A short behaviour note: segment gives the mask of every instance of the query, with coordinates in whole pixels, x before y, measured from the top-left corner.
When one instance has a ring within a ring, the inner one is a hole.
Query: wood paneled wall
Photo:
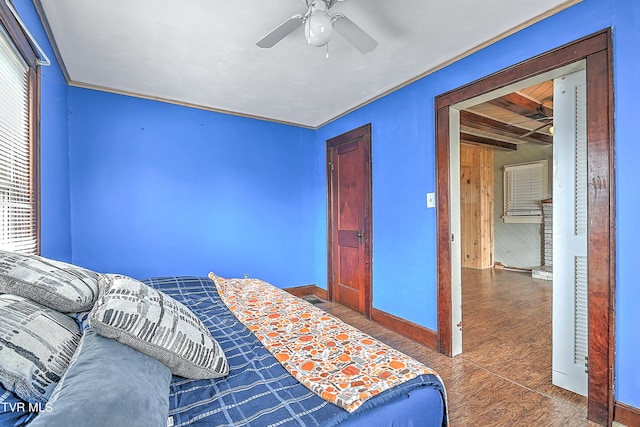
[[[475,145],[461,144],[460,159],[461,182],[460,187],[461,207],[461,261],[462,267],[481,269],[493,267],[493,258],[494,234],[493,230],[494,200],[494,194],[493,149]]]

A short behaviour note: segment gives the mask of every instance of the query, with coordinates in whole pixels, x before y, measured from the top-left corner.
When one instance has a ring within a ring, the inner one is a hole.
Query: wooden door
[[[327,140],[328,175],[328,191],[329,243],[328,248],[329,298],[364,314],[370,317],[371,305],[371,146],[371,128],[369,124]]]

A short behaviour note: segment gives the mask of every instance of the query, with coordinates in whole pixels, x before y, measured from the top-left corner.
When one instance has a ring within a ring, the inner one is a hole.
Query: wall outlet
[[[428,208],[434,208],[436,204],[435,199],[435,193],[427,193],[426,198],[427,209]]]

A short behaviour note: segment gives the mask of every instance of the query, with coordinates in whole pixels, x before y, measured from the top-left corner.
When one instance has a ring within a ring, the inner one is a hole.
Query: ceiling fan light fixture
[[[327,46],[328,53],[328,44],[334,31],[338,32],[345,40],[363,54],[373,51],[379,43],[342,13],[329,14],[328,10],[339,0],[305,0],[308,8],[305,14],[297,14],[290,17],[258,41],[256,45],[261,48],[271,48],[304,23],[305,36],[308,44],[318,47]]]
[[[324,1],[314,1],[311,6],[311,12],[305,23],[305,35],[309,44],[318,47],[326,45],[329,41],[333,32],[333,25],[330,17],[327,12],[327,7]]]

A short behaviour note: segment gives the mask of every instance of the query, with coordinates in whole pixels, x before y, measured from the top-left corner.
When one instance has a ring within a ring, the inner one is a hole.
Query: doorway
[[[524,383],[533,388],[553,389],[551,384],[587,397],[586,353],[587,346],[586,239],[586,190],[585,83],[584,60],[574,64],[526,80],[513,92],[503,95],[501,89],[489,93],[462,103],[466,108],[460,111],[460,232],[461,258],[459,267],[452,259],[453,270],[462,268],[463,353],[467,356],[482,353],[493,354],[500,372],[508,378],[536,378],[536,382]],[[520,355],[530,354],[530,364],[511,364],[511,358],[500,359],[512,351]],[[477,275],[476,269],[496,269],[494,274]],[[545,304],[537,306],[536,301],[550,301],[553,294],[553,311]],[[496,355],[491,346],[500,346],[504,354]],[[456,173],[452,167],[452,182],[455,186]],[[475,308],[470,301],[470,294],[478,303]],[[531,332],[538,333],[536,341],[531,339]],[[549,281],[527,280],[528,276]],[[515,275],[500,270],[518,271]],[[504,275],[510,275],[510,281],[504,281]],[[551,78],[565,71],[569,74]],[[525,372],[518,372],[519,367],[526,367]],[[531,351],[533,341],[537,351]],[[500,292],[510,296],[504,299]]]
[[[371,144],[371,125],[366,125],[325,141],[327,145],[328,231],[328,297],[330,301],[335,301],[371,317],[372,294],[371,287],[372,220],[371,215],[372,207]]]
[[[587,77],[587,146],[588,216],[597,220],[591,221],[587,232],[588,246],[588,320],[589,324],[588,349],[588,418],[599,423],[609,423],[613,416],[613,305],[615,250],[613,223],[615,188],[613,184],[613,114],[611,60],[611,33],[606,30],[549,52],[437,97],[436,102],[436,165],[438,204],[438,252],[437,257],[438,279],[438,346],[440,351],[449,355],[459,354],[462,348],[461,311],[461,287],[460,268],[454,268],[452,260],[460,257],[459,238],[459,222],[451,220],[459,217],[459,190],[452,184],[451,171],[459,157],[460,112],[454,106],[462,105],[466,101],[501,88],[510,91],[508,87],[584,60]]]

